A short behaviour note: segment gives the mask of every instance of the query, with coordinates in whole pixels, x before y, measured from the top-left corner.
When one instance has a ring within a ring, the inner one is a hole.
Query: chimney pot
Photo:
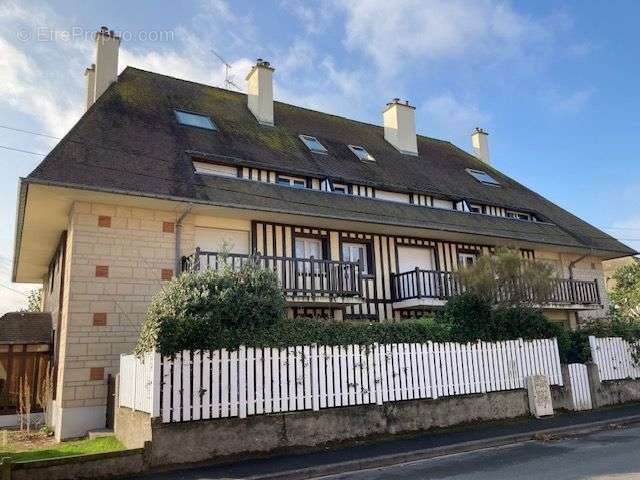
[[[474,150],[474,155],[486,164],[490,164],[490,155],[488,141],[488,133],[480,127],[476,127],[472,133],[471,137],[473,150]]]
[[[260,124],[274,126],[273,101],[273,69],[268,61],[258,58],[246,78],[247,84],[247,97],[248,107]]]
[[[389,102],[383,112],[384,138],[388,142],[402,153],[410,155],[418,155],[416,130],[415,123],[415,107],[411,106],[408,100],[401,101],[399,98],[395,98]]]

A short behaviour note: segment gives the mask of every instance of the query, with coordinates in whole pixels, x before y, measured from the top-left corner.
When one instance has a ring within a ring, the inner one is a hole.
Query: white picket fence
[[[590,387],[588,376],[587,366],[585,364],[577,363],[568,364],[569,380],[572,394],[571,396],[572,404],[571,409],[575,411],[587,410],[592,409],[592,403]]]
[[[484,342],[464,344],[446,343],[327,346],[301,346],[285,348],[240,348],[234,352],[226,350],[183,352],[173,357],[162,358],[157,354],[138,359],[132,356],[123,356],[120,380],[120,405],[160,416],[164,423],[273,413],[431,398],[525,388],[527,377],[534,374],[545,374],[552,385],[563,385],[557,343],[555,339],[527,341],[517,340],[492,343]]]
[[[151,413],[153,412],[153,397],[154,381],[153,373],[157,355],[151,351],[140,358],[133,355],[121,355],[120,364],[118,397],[121,406],[126,406],[135,410]]]
[[[598,338],[590,335],[589,340],[592,355],[592,359],[597,365],[600,378],[601,381],[616,380],[629,378],[634,379],[640,378],[640,367],[634,359],[632,353],[632,347],[628,342],[618,337],[614,337]]]

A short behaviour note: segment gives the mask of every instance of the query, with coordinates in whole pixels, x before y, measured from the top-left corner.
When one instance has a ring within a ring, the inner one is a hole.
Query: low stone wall
[[[133,475],[146,471],[144,449],[129,450],[89,455],[63,457],[58,459],[40,460],[13,463],[10,467],[10,480],[65,480],[72,479],[76,480],[95,479],[109,477],[119,477],[128,478]]]
[[[152,437],[150,416],[146,413],[132,410],[124,407],[115,408],[114,427],[114,431],[117,432],[117,437],[124,446],[129,449],[143,448],[146,441],[150,441]]]
[[[596,364],[589,362],[587,364],[593,407],[596,408],[609,405],[640,401],[640,379],[633,379],[613,380],[601,382]]]
[[[116,435],[126,446],[134,446],[151,439],[150,451],[147,458],[150,468],[183,463],[214,462],[218,459],[241,458],[261,456],[280,451],[312,449],[325,445],[393,434],[423,431],[438,427],[445,427],[467,423],[521,417],[529,414],[528,398],[525,389],[485,394],[441,398],[436,400],[412,400],[379,405],[367,405],[298,412],[252,416],[244,419],[232,418],[164,424],[158,419],[151,420],[148,415],[120,408],[116,417]]]

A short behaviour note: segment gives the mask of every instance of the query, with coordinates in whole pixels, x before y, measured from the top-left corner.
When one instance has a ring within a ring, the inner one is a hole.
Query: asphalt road
[[[612,429],[581,436],[544,441],[539,441],[427,460],[418,461],[382,468],[322,477],[323,480],[416,480],[433,479],[480,480],[515,479],[520,480],[549,479],[559,480],[588,479],[640,479],[640,426],[617,429]]]

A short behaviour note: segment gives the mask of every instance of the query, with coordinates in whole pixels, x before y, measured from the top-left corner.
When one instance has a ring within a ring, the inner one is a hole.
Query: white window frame
[[[532,219],[532,215],[526,212],[517,211],[513,210],[506,210],[505,214],[507,218],[516,219],[524,221],[531,221]]]
[[[237,178],[237,167],[233,166],[197,161],[192,161],[195,171],[199,174],[230,177],[233,178]]]
[[[356,145],[348,145],[348,147],[357,158],[363,161],[369,161],[374,162],[376,158],[372,156],[364,147]]]
[[[481,214],[483,213],[483,209],[481,205],[468,203],[468,208],[470,213],[477,213]],[[478,211],[473,211],[473,209],[475,209]]]
[[[333,190],[331,190],[335,193],[344,194],[348,194],[349,192],[348,185],[339,183],[333,183]],[[339,191],[342,190],[344,191]]]
[[[453,201],[451,200],[444,199],[438,198],[433,198],[432,201],[432,207],[435,208],[452,210],[455,209],[455,205]]]
[[[354,259],[352,252],[357,251],[362,251],[362,275],[369,275],[368,254],[368,246],[366,243],[350,242],[343,242],[341,246],[341,255],[342,261],[347,262],[351,262],[358,263],[359,259]],[[345,248],[348,249],[349,254],[347,259],[345,257]]]
[[[316,260],[323,260],[322,246],[322,242],[323,243],[321,239],[306,237],[296,237],[294,242],[295,256],[297,258],[304,259],[308,259],[312,257],[308,254],[308,245],[313,244],[317,244],[319,255],[313,257]],[[301,244],[303,248],[303,252],[302,256],[298,255],[298,245]]]
[[[462,268],[474,265],[477,259],[477,254],[468,252],[458,252],[457,256],[458,260],[458,267]],[[470,264],[469,262],[468,264],[467,260],[471,260]]]
[[[285,175],[276,174],[276,183],[277,185],[293,187],[294,188],[307,188],[307,183],[305,178]],[[287,181],[288,183],[283,182]]]

